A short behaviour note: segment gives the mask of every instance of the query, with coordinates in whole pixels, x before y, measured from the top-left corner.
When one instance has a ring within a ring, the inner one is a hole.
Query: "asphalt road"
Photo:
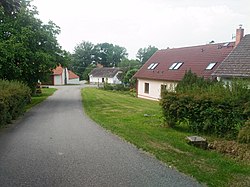
[[[142,186],[175,186],[177,187],[202,186],[194,180],[166,166],[154,158],[144,153],[117,137],[106,131],[91,120],[85,115],[82,108],[80,92],[80,86],[59,87],[55,94],[45,101],[28,112],[20,119],[16,121],[12,128],[10,128],[0,133],[0,187],[23,186],[56,186],[60,187],[67,186]]]

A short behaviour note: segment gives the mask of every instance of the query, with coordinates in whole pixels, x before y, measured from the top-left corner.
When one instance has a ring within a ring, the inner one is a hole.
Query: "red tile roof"
[[[136,78],[172,81],[180,81],[183,77],[186,71],[190,70],[195,73],[199,76],[202,76],[210,79],[211,75],[218,66],[229,54],[233,49],[235,42],[226,42],[228,43],[211,44],[189,47],[177,48],[162,50],[158,50],[141,68],[134,76]],[[179,69],[175,70],[170,70],[171,65],[176,62],[183,62]],[[206,70],[207,66],[212,62],[217,62],[215,66],[210,70]],[[154,69],[147,69],[153,63],[159,63]]]
[[[69,79],[75,79],[80,77],[71,71],[69,70],[68,70],[69,75]]]
[[[52,71],[54,76],[55,75],[61,75],[63,72],[63,68],[61,66],[57,66],[55,70],[54,68]]]

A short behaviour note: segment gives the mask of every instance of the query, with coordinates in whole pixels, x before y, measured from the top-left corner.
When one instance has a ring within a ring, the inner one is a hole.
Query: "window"
[[[149,65],[147,69],[150,70],[152,70],[156,68],[158,64],[159,63],[153,63]]]
[[[183,62],[176,62],[172,64],[169,68],[171,70],[177,70],[182,66]]]
[[[218,63],[214,62],[211,62],[206,68],[206,70],[210,70],[214,68],[213,67]]]
[[[163,94],[167,89],[167,85],[161,85],[161,96],[162,98]]]
[[[144,92],[145,93],[149,93],[149,83],[145,83]]]

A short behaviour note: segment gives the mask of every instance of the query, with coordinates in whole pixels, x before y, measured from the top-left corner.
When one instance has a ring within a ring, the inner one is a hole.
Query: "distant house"
[[[89,75],[89,77],[90,83],[95,84],[107,83],[114,84],[120,84],[122,83],[120,79],[120,75],[122,74],[122,70],[119,68],[111,68],[103,67],[101,68],[96,68],[91,71]]]
[[[224,60],[213,73],[212,76],[217,77],[217,79],[226,82],[230,81],[233,78],[246,78],[250,79],[250,34],[244,36],[244,30],[240,27],[237,31],[236,37],[238,37],[238,44],[234,49]]]
[[[227,42],[223,43],[211,44],[189,47],[177,48],[162,50],[158,50],[142,67],[134,76],[137,80],[137,96],[141,98],[149,99],[154,100],[160,100],[162,91],[167,89],[173,91],[178,83],[183,77],[185,75],[186,71],[190,70],[194,73],[201,77],[207,78],[211,78],[211,75],[214,71],[221,63],[230,53],[234,49],[235,42]]]
[[[64,68],[61,66],[57,66],[56,68],[52,70],[53,74],[52,75],[52,85],[57,85],[74,84],[80,84],[79,77],[80,76],[78,76],[74,73],[66,68]]]

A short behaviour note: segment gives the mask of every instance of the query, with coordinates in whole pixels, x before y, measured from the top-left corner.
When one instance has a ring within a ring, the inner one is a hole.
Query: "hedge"
[[[234,80],[229,84],[226,85],[221,82],[212,81],[201,78],[189,71],[188,71],[176,88],[176,92],[172,93],[167,91],[163,93],[161,101],[164,116],[166,121],[169,126],[174,126],[180,124],[186,124],[192,132],[200,133],[213,134],[222,137],[236,138],[240,130],[242,135],[246,128],[244,128],[246,123],[250,118],[250,88],[249,90],[250,81],[246,79],[244,80]]]
[[[9,123],[13,120],[15,119],[24,112],[26,104],[30,102],[31,98],[31,92],[29,87],[22,83],[16,81],[12,81],[0,80],[0,126],[5,125]]]
[[[244,125],[247,120],[247,115],[244,114],[244,106],[239,103],[235,103],[228,100],[222,99],[220,100],[212,98],[205,97],[200,95],[198,96],[184,94],[172,93],[166,93],[161,101],[164,116],[166,121],[170,126],[174,126],[183,122],[187,122],[188,126],[191,131],[197,133],[214,134],[221,137],[231,137],[235,138],[240,130]]]

